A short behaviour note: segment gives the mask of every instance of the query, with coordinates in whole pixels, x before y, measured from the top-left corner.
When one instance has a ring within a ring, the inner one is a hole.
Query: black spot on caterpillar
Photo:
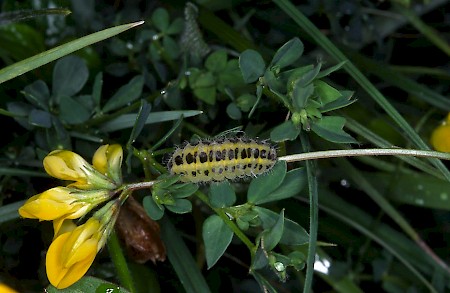
[[[248,177],[254,177],[264,173],[271,169],[277,160],[276,149],[267,142],[254,139],[232,137],[234,138],[222,138],[214,140],[202,140],[193,144],[188,143],[176,149],[169,160],[167,166],[172,175],[181,175],[181,181],[186,182],[200,183],[215,182],[226,180],[233,180]]]

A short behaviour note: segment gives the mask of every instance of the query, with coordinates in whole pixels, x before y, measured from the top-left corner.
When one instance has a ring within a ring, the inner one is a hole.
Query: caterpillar
[[[180,181],[185,182],[201,183],[216,182],[227,180],[233,180],[262,174],[271,169],[276,162],[277,158],[276,149],[266,141],[261,141],[253,139],[232,137],[234,138],[222,138],[214,140],[202,140],[193,144],[188,143],[183,146],[176,149],[169,160],[167,165],[169,172],[173,175],[181,175]]]

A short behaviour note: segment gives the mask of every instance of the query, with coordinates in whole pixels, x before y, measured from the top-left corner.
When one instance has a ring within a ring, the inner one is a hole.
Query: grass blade
[[[179,233],[171,223],[167,216],[164,216],[161,221],[161,235],[167,249],[167,256],[172,265],[186,292],[191,293],[203,292],[206,293],[211,291],[192,257],[191,253],[185,244]]]
[[[317,176],[315,175],[316,163],[311,160],[306,160],[306,168],[308,184],[308,190],[310,202],[310,224],[309,235],[310,233],[309,246],[307,260],[307,267],[304,287],[302,292],[311,292],[312,282],[313,277],[317,243],[318,225],[318,189]],[[301,132],[300,137],[302,145],[302,152],[310,152],[310,147],[308,138],[305,132]]]
[[[89,35],[64,44],[51,49],[11,65],[0,70],[0,84],[25,73],[76,51],[80,49],[116,35],[134,27],[143,24],[145,21],[140,21],[106,29]]]

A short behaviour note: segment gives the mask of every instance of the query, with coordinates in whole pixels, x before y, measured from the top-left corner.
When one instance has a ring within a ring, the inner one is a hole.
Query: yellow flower
[[[57,150],[53,151],[45,157],[43,162],[46,172],[53,177],[64,180],[76,181],[68,186],[82,189],[88,189],[99,188],[112,189],[117,186],[107,177],[98,171],[80,156],[73,152],[65,150]]]
[[[56,187],[34,196],[27,200],[23,206],[19,208],[19,213],[22,217],[43,220],[54,220],[55,234],[56,235],[64,220],[67,219],[74,219],[82,217],[99,204],[110,198],[110,193],[107,189],[91,190],[83,190],[67,187]]]
[[[87,191],[66,187],[55,187],[28,199],[23,206],[19,208],[19,214],[25,218],[32,218],[42,220],[54,220],[63,217],[69,219],[75,219],[83,216],[98,204],[107,200],[110,196],[108,190],[97,190]]]
[[[431,141],[431,144],[435,150],[443,152],[450,152],[450,113],[449,113],[442,125],[438,126],[432,133],[430,141]]]
[[[111,201],[93,215],[86,223],[75,228],[71,231],[61,234],[52,242],[47,253],[46,264],[47,275],[49,280],[52,285],[59,289],[66,288],[78,281],[88,270],[93,262],[98,251],[104,246],[117,218],[120,202],[116,201]]]
[[[121,146],[117,144],[112,145],[104,145],[98,148],[96,152],[93,157],[93,164],[94,168],[104,175],[110,178],[118,185],[122,184],[121,167],[123,155],[123,151]]]
[[[17,291],[11,288],[5,284],[1,283],[0,284],[0,292],[5,293],[18,293]]]

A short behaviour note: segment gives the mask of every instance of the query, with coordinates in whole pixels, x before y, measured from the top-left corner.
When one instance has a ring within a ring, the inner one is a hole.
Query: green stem
[[[289,162],[293,162],[317,159],[340,157],[365,156],[405,156],[424,157],[441,159],[446,160],[450,160],[450,154],[434,151],[428,151],[408,149],[352,149],[350,150],[333,150],[304,153],[284,156],[279,158],[279,160],[283,160]]]
[[[308,188],[310,204],[310,227],[309,231],[310,235],[309,242],[309,246],[307,258],[307,267],[304,287],[302,292],[307,293],[311,292],[314,269],[316,251],[318,228],[318,184],[316,174],[315,176],[316,170],[315,163],[310,160],[306,160],[306,168],[308,183]],[[302,131],[300,134],[300,138],[302,146],[302,150],[307,154],[310,150],[310,145],[308,137],[305,132]]]
[[[252,258],[255,251],[255,247],[248,237],[243,233],[235,223],[231,220],[229,218],[226,214],[223,209],[219,208],[216,208],[212,207],[207,196],[203,193],[199,191],[195,193],[197,197],[211,208],[229,227],[240,240],[247,246],[251,253]]]
[[[121,248],[119,240],[115,232],[113,232],[110,236],[107,244],[109,253],[117,271],[118,276],[120,283],[132,293],[136,292],[133,281],[132,276],[128,268],[125,257]]]

